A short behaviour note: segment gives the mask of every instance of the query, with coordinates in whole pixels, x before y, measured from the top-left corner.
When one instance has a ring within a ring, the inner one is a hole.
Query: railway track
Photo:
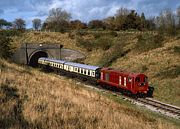
[[[176,106],[164,103],[151,98],[139,98],[135,101],[137,101],[144,104],[152,107],[156,109],[156,111],[157,111],[163,114],[176,118],[180,119],[180,108]]]
[[[169,117],[176,118],[176,119],[180,119],[180,107],[179,107],[172,105],[161,102],[152,98],[140,98],[136,99],[126,96],[122,95],[121,93],[112,91],[105,89],[98,85],[98,86],[91,85],[87,84],[84,84],[80,82],[76,83],[79,84],[81,84],[85,86],[86,87],[100,91],[105,93],[109,93],[115,95],[115,96],[119,96],[123,97],[124,100],[127,100],[134,104],[144,107],[145,107],[152,111],[160,113]]]

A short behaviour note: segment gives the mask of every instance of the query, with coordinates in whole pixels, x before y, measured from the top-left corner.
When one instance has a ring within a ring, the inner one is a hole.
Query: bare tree
[[[177,13],[176,11],[177,14],[178,20],[178,27],[180,30],[180,5],[177,9]]]
[[[115,15],[116,17],[123,16],[127,16],[130,12],[131,11],[126,8],[121,7],[121,8],[117,10]]]
[[[54,31],[59,31],[64,32],[69,26],[69,21],[71,17],[71,14],[67,12],[66,11],[61,9],[62,8],[54,8],[49,11],[49,15],[45,22],[47,24],[46,27],[47,28]]]
[[[49,15],[47,19],[48,22],[58,22],[65,21],[69,21],[71,17],[71,14],[67,12],[66,11],[61,9],[62,8],[54,8],[49,11]]]
[[[36,20],[35,18],[32,22],[33,24],[33,28],[36,30],[40,30],[41,26],[41,19],[36,18]]]
[[[15,20],[13,23],[14,23],[14,27],[17,29],[25,29],[26,23],[25,25],[25,20],[24,20],[20,18],[16,19]]]
[[[174,34],[175,32],[175,16],[172,11],[172,10],[167,8],[167,9],[162,10],[159,17],[157,19],[158,26],[161,32],[162,30],[162,32],[167,31],[169,33]]]

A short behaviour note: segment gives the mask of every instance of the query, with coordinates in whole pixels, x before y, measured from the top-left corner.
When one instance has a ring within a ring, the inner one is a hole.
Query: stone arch
[[[49,57],[49,55],[46,51],[40,50],[34,52],[29,56],[29,60],[28,65],[32,66],[33,67],[38,67],[38,59],[41,57]]]

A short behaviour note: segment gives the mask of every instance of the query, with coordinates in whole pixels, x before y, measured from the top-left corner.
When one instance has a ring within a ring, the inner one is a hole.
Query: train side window
[[[126,77],[124,77],[124,86],[126,86]]]
[[[146,77],[144,77],[144,82],[148,82],[148,78]]]
[[[88,75],[90,75],[90,70],[88,70]]]
[[[80,70],[78,67],[78,72],[79,74]]]
[[[130,77],[128,77],[128,82],[132,82],[132,78]]]
[[[77,68],[75,66],[74,71],[75,72],[77,72]]]
[[[119,78],[119,85],[123,84],[122,83],[121,79],[122,79],[120,75]]]
[[[81,73],[83,73],[83,69],[81,69]]]
[[[140,78],[138,77],[136,77],[135,81],[138,82],[140,82]]]
[[[86,74],[86,68],[84,71],[84,74]]]
[[[108,81],[109,81],[109,73],[106,73],[105,76],[105,80]]]
[[[96,75],[95,74],[94,70],[92,73],[92,76]]]

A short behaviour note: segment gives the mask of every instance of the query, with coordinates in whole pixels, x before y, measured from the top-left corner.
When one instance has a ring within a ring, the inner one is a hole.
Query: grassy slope
[[[149,77],[150,85],[154,86],[155,88],[154,97],[160,100],[174,104],[180,106],[180,78],[179,74],[180,66],[179,61],[180,63],[179,53],[174,52],[174,48],[175,46],[179,46],[180,48],[180,40],[174,40],[170,41],[166,41],[163,47],[152,50],[148,52],[142,53],[143,54],[130,53],[124,57],[119,59],[111,65],[114,67],[119,68],[123,68],[127,70],[139,72],[144,72]]]
[[[155,87],[154,97],[160,100],[180,106],[180,79],[179,74],[180,68],[179,61],[180,63],[179,53],[174,51],[174,47],[176,46],[180,47],[180,39],[169,39],[169,38],[164,41],[164,46],[147,52],[141,52],[143,53],[136,52],[134,48],[137,41],[137,36],[140,34],[119,34],[119,36],[113,38],[114,43],[123,43],[125,47],[122,49],[125,50],[131,49],[131,51],[121,58],[118,58],[112,62],[111,67],[119,68],[130,71],[141,72],[145,73],[149,77],[149,81],[151,85]],[[65,48],[69,48],[80,51],[87,54],[87,58],[84,62],[87,64],[100,65],[99,62],[103,57],[103,55],[107,52],[111,53],[113,50],[113,48],[108,49],[110,50],[105,51],[98,49],[89,52],[82,48],[77,46],[76,43],[75,37],[71,36],[67,33],[63,34],[59,33],[41,33],[37,32],[33,33],[31,32],[29,33],[25,33],[24,36],[14,38],[13,44],[18,44],[21,42],[43,42],[58,43],[63,44]],[[93,40],[93,35],[85,35],[84,38],[86,39]]]
[[[35,70],[28,67],[24,67],[13,64],[3,60],[0,60],[0,124],[0,128],[44,128],[42,129],[51,128],[78,128],[76,129],[85,128],[108,128],[106,129],[115,128],[148,129],[152,128],[163,129],[167,128],[170,129],[179,128],[161,118],[157,118],[152,116],[146,112],[140,111],[143,109],[136,110],[132,107],[126,107],[128,105],[120,104],[106,97],[91,90],[88,90],[76,84],[71,79],[67,79],[63,77],[59,77],[55,75],[47,74]]]
[[[49,32],[27,32],[22,35],[24,36],[18,37],[20,36],[13,37],[13,42],[11,43],[15,46],[13,47],[20,47],[21,45],[21,43],[55,43],[64,45],[64,48],[67,48],[82,51],[80,52],[84,52],[86,50],[82,48],[76,46],[76,40],[72,38],[73,39],[69,38],[69,34],[68,33],[62,34],[63,33]]]
[[[140,53],[135,50],[134,51],[135,44],[137,40],[135,36],[130,36],[130,39],[127,38],[126,45],[124,49],[127,50],[127,49],[131,49],[131,51],[125,55],[125,56],[113,61],[110,67],[113,67],[117,69],[122,69],[128,71],[138,72],[142,72],[146,74],[149,78],[150,85],[151,85],[156,88],[155,89],[154,96],[155,98],[168,103],[180,106],[180,73],[179,75],[180,69],[180,63],[179,65],[180,59],[179,52],[175,52],[176,47],[180,48],[180,39],[176,39],[166,40],[165,39],[163,47],[157,48],[148,52],[144,52]],[[101,50],[93,50],[85,61],[87,63],[91,64],[98,65],[98,61],[102,59],[105,52]],[[110,50],[107,51],[111,51],[111,48]]]

